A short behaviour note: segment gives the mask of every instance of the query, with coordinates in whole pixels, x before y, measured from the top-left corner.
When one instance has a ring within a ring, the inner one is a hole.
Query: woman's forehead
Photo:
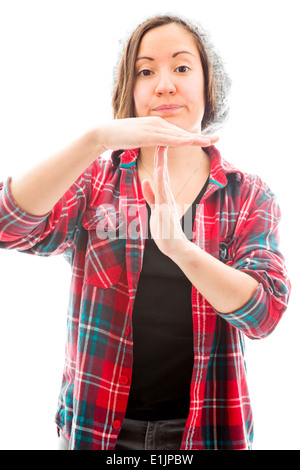
[[[142,54],[147,54],[148,51],[154,53],[154,52],[158,55],[164,50],[169,50],[173,54],[176,52],[184,50],[194,54],[197,49],[193,35],[187,31],[184,27],[174,23],[169,24],[153,28],[145,33],[140,43],[138,51],[138,57]]]

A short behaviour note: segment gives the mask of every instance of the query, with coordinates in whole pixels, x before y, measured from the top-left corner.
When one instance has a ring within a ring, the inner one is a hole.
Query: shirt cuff
[[[10,236],[20,236],[29,233],[44,220],[48,217],[51,212],[50,210],[47,214],[41,216],[33,215],[24,210],[19,207],[13,198],[10,187],[12,177],[9,177],[3,184],[2,194],[0,198],[0,239],[6,238]]]
[[[250,301],[241,308],[233,312],[226,314],[221,313],[216,311],[216,313],[226,320],[233,326],[239,329],[249,337],[254,338],[260,338],[266,336],[265,332],[260,328],[263,323],[268,309],[266,308],[268,301],[268,294],[265,290],[263,284],[260,283]]]

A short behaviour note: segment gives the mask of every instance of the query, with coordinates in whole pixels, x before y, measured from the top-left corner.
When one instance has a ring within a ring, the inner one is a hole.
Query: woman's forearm
[[[96,158],[100,154],[106,150],[99,145],[97,137],[99,131],[95,129],[87,132],[67,147],[32,169],[17,179],[12,179],[10,188],[14,199],[21,209],[33,215],[43,215],[49,212],[75,181]]]
[[[163,119],[156,117],[148,117],[146,118],[132,118],[115,120],[103,124],[99,127],[87,132],[63,150],[31,170],[20,178],[11,181],[11,189],[14,200],[23,210],[35,215],[43,215],[49,212],[75,181],[100,154],[107,150],[129,149],[146,146],[151,147],[159,145],[182,146],[190,145],[207,146],[215,142],[217,138],[198,135],[184,130],[167,122]]]
[[[224,314],[233,312],[241,308],[249,302],[259,284],[253,277],[243,272],[226,265],[211,255],[205,252],[195,244],[187,240],[184,245],[183,250],[179,250],[172,258],[195,287],[212,306],[219,312]]]

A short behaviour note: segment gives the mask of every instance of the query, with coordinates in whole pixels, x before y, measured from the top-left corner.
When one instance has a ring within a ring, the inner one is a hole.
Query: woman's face
[[[205,97],[204,76],[198,48],[192,35],[181,26],[173,23],[150,29],[142,38],[137,55],[135,75],[134,96],[135,113],[136,117],[159,116],[169,122],[191,132],[200,132],[201,124],[205,109]]]

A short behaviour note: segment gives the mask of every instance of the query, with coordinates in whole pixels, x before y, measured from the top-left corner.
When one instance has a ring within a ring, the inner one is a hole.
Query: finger
[[[152,207],[155,203],[155,194],[151,183],[150,180],[144,180],[142,183],[142,189],[144,197],[148,204],[151,208],[152,210]]]
[[[219,140],[219,136],[207,136],[195,135],[194,141],[193,141],[192,145],[199,145],[203,147],[207,147],[214,144],[215,143]]]
[[[167,168],[166,158],[165,149],[168,147],[162,146],[157,146],[155,151],[154,158],[154,178],[155,184],[157,181],[157,174],[159,169],[161,168],[163,171],[164,172]]]
[[[155,154],[155,160],[154,158],[155,165],[155,169],[162,167],[164,171],[167,170],[167,147],[165,146],[157,146]]]
[[[202,134],[199,132],[194,133],[183,129],[169,123],[167,123],[168,125],[168,135],[162,128],[162,135],[167,135],[172,138],[174,134],[174,138],[182,139],[183,143],[186,139],[187,141],[191,140],[195,141],[197,143],[208,143],[212,144],[218,141],[219,140],[219,136],[215,135],[206,135]]]
[[[202,135],[199,133],[195,133],[188,131],[168,122],[161,118],[153,117],[151,124],[152,130],[150,134],[156,140],[155,144],[163,146],[189,145],[199,145],[206,146],[211,145],[216,142],[220,138],[218,136],[214,136]]]
[[[187,137],[181,137],[163,136],[155,142],[156,145],[163,146],[173,147],[182,146],[188,146],[192,145],[196,146],[207,147],[211,145],[219,140],[219,138],[214,138],[214,139],[201,136]]]
[[[171,187],[169,176],[167,158],[168,147],[165,147],[161,146],[157,148],[157,151],[155,155],[155,163],[157,170],[157,172],[160,167],[162,169],[163,175],[164,190],[166,195],[167,201],[170,207],[176,205],[175,199],[172,192]]]
[[[155,145],[166,147],[167,146],[174,147],[179,146],[192,145],[194,142],[194,137],[186,135],[181,136],[177,135],[173,136],[173,135],[164,134],[162,135],[157,136],[155,143]],[[149,146],[154,144],[152,143],[153,144],[149,144]]]
[[[169,205],[173,200],[173,196],[170,183],[168,168],[168,157],[167,155],[168,147],[162,147],[161,156],[161,162],[158,162],[162,165],[164,173],[164,176],[165,188],[168,199]]]
[[[166,170],[164,165],[165,157],[165,151],[166,147],[158,146],[155,153],[155,188],[156,198],[155,200],[157,204],[167,204],[168,200],[166,188],[166,181],[165,174]]]

